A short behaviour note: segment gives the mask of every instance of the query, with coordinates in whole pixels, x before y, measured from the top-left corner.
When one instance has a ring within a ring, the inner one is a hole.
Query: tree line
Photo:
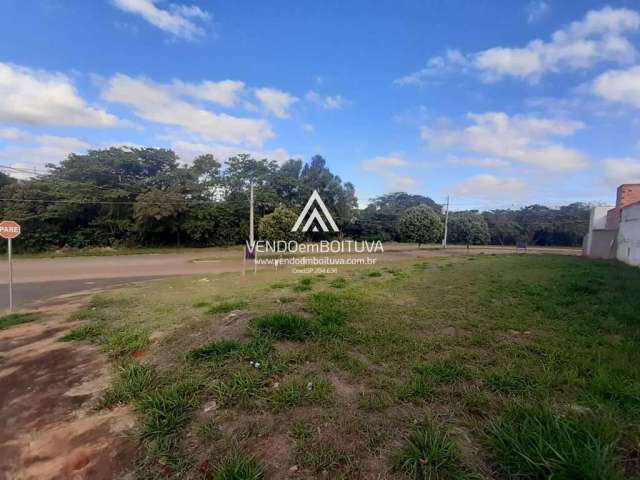
[[[357,239],[427,243],[438,242],[442,239],[443,215],[441,206],[428,197],[400,192],[383,195],[374,199],[363,209],[358,208],[354,186],[330,171],[324,158],[315,155],[307,164],[298,158],[281,163],[240,154],[227,159],[224,165],[210,154],[198,156],[190,165],[181,164],[175,153],[169,149],[113,147],[80,154],[71,154],[57,165],[47,165],[47,173],[19,180],[0,172],[0,212],[3,218],[19,221],[24,232],[15,246],[19,251],[39,251],[62,248],[181,245],[196,246],[231,245],[245,242],[248,232],[250,183],[254,185],[258,237],[266,239],[306,239],[302,234],[290,232],[291,227],[313,190],[318,191],[344,236]],[[536,205],[517,210],[450,212],[448,242],[475,244],[512,244],[521,239],[537,245],[579,245],[588,225],[588,207],[581,204],[573,204],[556,210]],[[317,239],[325,234],[308,233],[307,239]]]

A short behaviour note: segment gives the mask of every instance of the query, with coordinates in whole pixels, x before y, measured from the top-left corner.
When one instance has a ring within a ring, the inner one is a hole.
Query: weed
[[[311,310],[316,316],[316,321],[318,322],[319,330],[323,333],[328,334],[333,333],[337,333],[338,329],[344,325],[346,320],[346,310],[343,306],[341,297],[335,293],[329,292],[320,292],[313,295],[310,300],[310,306]]]
[[[146,392],[152,389],[157,381],[156,372],[152,366],[144,363],[132,362],[130,364],[119,367],[117,376],[111,388],[105,394],[98,405],[103,408],[108,408],[119,403],[124,403],[138,399]]]
[[[149,337],[147,332],[141,329],[133,327],[123,327],[111,332],[105,337],[104,348],[111,356],[116,358],[132,354],[139,351],[143,351],[150,343]]]
[[[412,376],[407,383],[400,386],[399,395],[400,399],[407,399],[411,398],[422,399],[426,399],[432,396],[435,392],[435,387],[442,384],[452,384],[468,378],[469,374],[459,361],[448,359],[443,360],[439,360],[427,365],[414,366]]]
[[[69,341],[81,341],[83,340],[96,341],[102,336],[103,332],[103,328],[99,325],[90,324],[92,325],[84,325],[73,329],[68,333],[61,337],[59,340],[64,342]]]
[[[179,383],[157,388],[150,393],[143,395],[137,402],[137,408],[144,416],[144,423],[141,437],[145,440],[155,440],[162,449],[169,449],[176,444],[178,434],[187,424],[190,419],[192,410],[198,405],[198,386],[190,383]]]
[[[226,456],[223,460],[220,468],[214,476],[214,480],[260,480],[264,478],[264,470],[255,458],[247,455],[238,451],[233,451]]]
[[[278,297],[276,301],[277,303],[286,304],[292,303],[296,301],[296,298],[294,297],[289,296],[286,296],[282,297]]]
[[[10,314],[0,317],[0,330],[1,330],[17,325],[34,321],[38,319],[39,315],[36,313],[31,312],[29,313],[16,313]]]
[[[393,464],[395,469],[414,479],[439,479],[458,478],[461,471],[461,465],[457,447],[451,439],[446,429],[432,420],[427,419],[413,426],[402,447],[396,451],[392,458]]]
[[[383,391],[375,391],[371,392],[361,392],[358,399],[358,405],[360,409],[367,411],[378,411],[383,410],[391,406],[393,400],[390,395]]]
[[[258,373],[241,371],[232,374],[231,378],[219,382],[213,385],[213,389],[214,393],[222,406],[246,407],[253,401],[258,400],[258,394],[262,388],[264,382]]]
[[[201,360],[218,359],[223,358],[229,354],[240,349],[242,344],[234,340],[227,340],[223,339],[223,340],[214,341],[202,347],[193,350],[189,352],[188,357],[193,360]]]
[[[293,291],[298,292],[303,292],[312,290],[312,286],[309,284],[305,284],[299,283],[301,284],[298,284],[293,287]]]
[[[272,289],[283,289],[288,287],[290,285],[286,282],[276,282],[270,285],[271,290]]]
[[[200,438],[205,441],[210,442],[217,440],[222,436],[222,433],[216,422],[214,418],[209,418],[200,424],[197,431]]]
[[[419,376],[429,379],[435,383],[442,384],[450,384],[455,383],[469,377],[469,374],[460,361],[449,359],[442,360],[437,360],[432,363],[427,365],[414,367],[414,373]]]
[[[378,277],[382,277],[382,273],[379,271],[371,271],[373,272],[368,272],[366,275],[369,277],[375,278]]]
[[[535,387],[534,382],[530,379],[528,377],[506,373],[495,373],[488,376],[487,383],[490,389],[497,392],[508,393],[524,393],[533,391]]]
[[[211,305],[209,302],[196,302],[198,303],[194,303],[193,306],[195,308],[202,308],[207,307]]]
[[[331,385],[327,380],[310,377],[306,379],[284,381],[276,390],[275,388],[269,400],[275,410],[282,410],[296,406],[319,404],[326,403],[330,398],[332,389]]]
[[[489,428],[490,441],[497,467],[510,477],[526,479],[554,478],[561,479],[621,479],[622,475],[617,465],[618,461],[616,450],[618,439],[617,425],[604,416],[577,414],[562,416],[556,415],[545,407],[531,406],[514,406],[497,421],[492,422]]]
[[[336,289],[345,289],[348,283],[347,280],[343,277],[337,277],[329,282],[330,286]]]
[[[246,301],[240,300],[242,301],[236,301],[232,302],[230,301],[224,302],[220,302],[216,304],[210,306],[206,311],[206,313],[211,314],[217,314],[226,313],[230,312],[234,310],[239,310],[243,308],[247,305]]]
[[[313,333],[313,325],[308,319],[291,313],[276,313],[263,316],[257,319],[254,324],[258,331],[276,338],[295,340],[303,340]]]

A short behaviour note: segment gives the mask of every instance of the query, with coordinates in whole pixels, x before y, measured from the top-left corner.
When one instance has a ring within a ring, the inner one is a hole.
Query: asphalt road
[[[13,289],[13,293],[14,307],[19,307],[61,295],[97,289],[104,289],[110,287],[118,286],[140,281],[146,281],[161,278],[162,277],[135,277],[111,278],[55,281],[23,283],[14,284]],[[0,310],[7,309],[9,306],[8,284],[0,284]]]

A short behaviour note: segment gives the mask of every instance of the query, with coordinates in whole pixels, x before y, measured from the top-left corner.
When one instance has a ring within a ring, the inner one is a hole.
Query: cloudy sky
[[[41,170],[46,163],[59,161],[68,153],[118,144],[172,147],[186,163],[199,153],[212,152],[222,159],[242,151],[279,160],[323,154],[333,171],[354,183],[362,204],[375,195],[400,190],[428,195],[441,202],[449,194],[458,207],[494,208],[534,202],[555,205],[576,201],[611,202],[618,183],[640,180],[640,2],[634,0],[604,3],[593,1],[334,1],[255,1],[107,0],[4,0],[0,6],[0,165]]]

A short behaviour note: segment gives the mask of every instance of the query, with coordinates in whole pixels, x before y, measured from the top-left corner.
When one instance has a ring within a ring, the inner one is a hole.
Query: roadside
[[[59,295],[118,285],[132,281],[142,281],[165,277],[188,275],[201,275],[241,271],[243,267],[241,246],[236,247],[189,250],[177,253],[128,254],[120,256],[84,256],[57,258],[17,258],[14,262],[14,287],[15,303],[19,306]],[[487,254],[491,253],[508,254],[516,252],[513,247],[486,246],[467,248],[463,246],[453,246],[444,250],[436,246],[428,246],[418,249],[415,244],[387,243],[385,247],[385,253],[377,256],[380,260],[387,261],[405,260],[411,258],[424,258],[450,256]],[[561,248],[530,248],[529,253],[549,253],[567,255],[578,255],[580,250]],[[8,276],[8,266],[6,261],[0,263],[0,292],[5,288]],[[0,308],[5,309],[8,304],[7,294],[0,293]]]
[[[92,479],[97,480],[118,478],[118,474],[126,468],[135,452],[135,439],[128,433],[134,427],[134,419],[127,406],[99,412],[93,410],[94,403],[104,389],[109,385],[111,368],[106,358],[96,346],[61,343],[58,339],[78,323],[68,319],[71,314],[88,303],[89,295],[70,297],[61,297],[55,301],[34,311],[39,320],[0,331],[0,459],[0,480]]]

